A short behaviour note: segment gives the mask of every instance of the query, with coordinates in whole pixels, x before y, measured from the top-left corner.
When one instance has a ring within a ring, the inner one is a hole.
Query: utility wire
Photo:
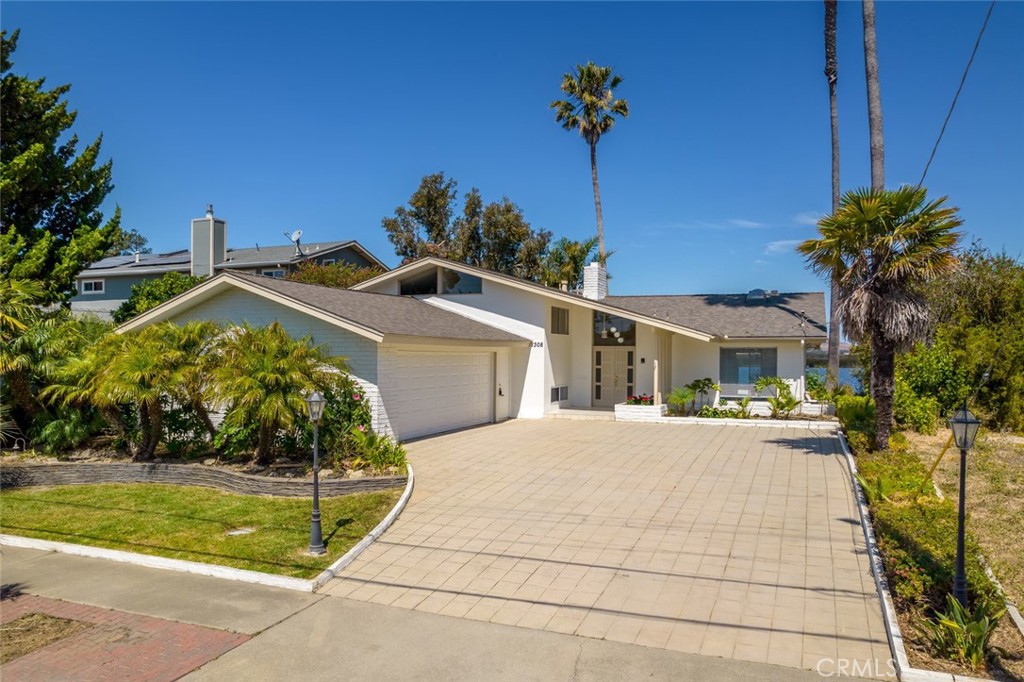
[[[951,104],[950,108],[946,116],[939,134],[917,186],[922,187],[926,175],[932,162],[957,102],[978,49],[983,35],[985,31],[995,5],[997,0],[992,0],[984,21],[977,38],[972,52],[966,66],[959,85]]]

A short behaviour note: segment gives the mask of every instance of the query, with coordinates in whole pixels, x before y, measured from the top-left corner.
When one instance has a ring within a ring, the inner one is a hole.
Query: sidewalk
[[[439,680],[550,681],[567,680],[708,680],[821,682],[822,677],[811,671],[704,656],[475,621],[217,579],[34,550],[4,547],[0,548],[0,580],[6,585],[18,585],[36,611],[52,608],[80,621],[96,617],[99,610],[108,621],[129,628],[120,632],[131,644],[132,632],[153,634],[147,641],[135,637],[136,643],[163,648],[160,672],[177,674],[202,665],[182,679],[192,682],[232,679],[259,680]],[[3,679],[14,679],[19,660],[32,659],[47,667],[49,680],[122,680],[165,679],[139,667],[123,667],[128,652],[103,640],[75,650],[76,661],[84,664],[87,656],[106,657],[109,667],[92,668],[93,678],[71,669],[55,657],[67,655],[57,646],[46,647],[4,666]],[[190,641],[201,631],[217,640],[203,651],[207,659],[220,655],[204,665],[190,655],[191,649],[170,647],[171,641]],[[19,600],[2,602],[4,618]]]

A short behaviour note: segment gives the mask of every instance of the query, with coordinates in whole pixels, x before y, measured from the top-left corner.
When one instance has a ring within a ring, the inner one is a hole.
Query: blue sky
[[[3,29],[22,28],[14,71],[73,85],[69,100],[79,113],[76,131],[84,141],[104,133],[104,156],[114,159],[114,189],[107,206],[121,205],[125,225],[144,233],[156,251],[186,248],[188,224],[210,201],[227,221],[231,246],[286,243],[283,232],[301,228],[306,241],[356,238],[390,265],[398,262],[379,222],[410,196],[423,175],[440,170],[459,181],[461,192],[478,186],[487,202],[508,195],[532,224],[575,239],[596,233],[586,144],[555,124],[549,102],[559,97],[560,74],[587,60],[612,66],[625,79],[617,94],[629,100],[632,114],[599,143],[598,156],[613,294],[744,291],[756,287],[793,291],[824,289],[792,247],[814,234],[814,219],[830,209],[830,150],[821,2],[617,3],[40,3],[4,2]],[[948,194],[964,216],[966,237],[1022,257],[1024,236],[1024,3],[998,2],[974,65],[925,184],[933,195]],[[878,2],[877,20],[888,186],[918,181],[989,5],[980,2]],[[860,3],[839,3],[839,97],[843,189],[870,184]]]

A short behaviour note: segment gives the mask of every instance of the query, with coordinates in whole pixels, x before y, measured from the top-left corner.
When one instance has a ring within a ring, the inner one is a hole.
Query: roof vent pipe
[[[211,218],[214,216],[213,205],[212,203],[208,203],[206,209],[206,216],[207,218]]]

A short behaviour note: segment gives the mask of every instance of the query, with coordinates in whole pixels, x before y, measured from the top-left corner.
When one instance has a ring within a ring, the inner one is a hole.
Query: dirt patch
[[[0,626],[0,663],[5,663],[94,627],[92,623],[56,617],[41,613],[29,613]]]
[[[953,661],[933,656],[926,639],[917,632],[906,612],[898,611],[897,616],[910,665],[915,668],[1010,682],[1019,682],[1024,679],[1024,639],[1007,616],[1004,616],[992,637],[991,644],[1005,651],[1007,655],[990,658],[985,670],[972,670]]]

